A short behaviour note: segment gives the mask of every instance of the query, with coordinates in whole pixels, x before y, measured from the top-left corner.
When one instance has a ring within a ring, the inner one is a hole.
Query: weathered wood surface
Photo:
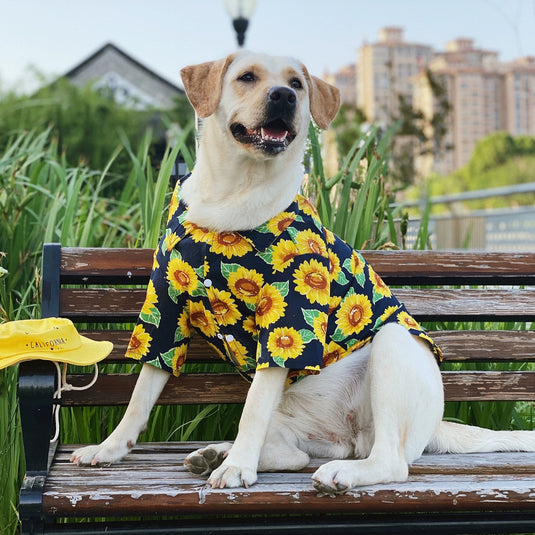
[[[390,283],[408,278],[431,284],[436,277],[444,279],[451,277],[470,284],[497,281],[504,282],[511,279],[511,284],[535,282],[535,253],[515,253],[440,251],[363,251],[362,253],[380,275]],[[148,249],[62,248],[61,271],[63,277],[107,277],[111,275],[129,278],[136,276],[149,277],[151,268],[153,251]]]
[[[446,401],[535,401],[535,372],[516,372],[512,371],[492,372],[442,372]],[[172,378],[167,384],[158,401],[159,404],[237,403],[243,403],[249,386],[248,382],[235,372],[227,373],[184,373],[178,378]],[[124,405],[128,403],[137,378],[136,374],[101,374],[95,384],[88,390],[75,390],[65,392],[62,397],[62,403],[67,406],[76,405]],[[75,386],[82,386],[88,383],[88,375],[67,375],[68,382]]]
[[[92,516],[105,509],[107,515],[184,515],[193,513],[226,514],[296,513],[395,512],[440,511],[528,510],[535,508],[535,460],[533,454],[518,453],[463,455],[425,455],[412,465],[408,482],[363,487],[332,498],[318,496],[311,483],[311,474],[324,460],[315,459],[299,473],[260,473],[258,483],[248,489],[207,489],[204,479],[192,475],[182,466],[186,454],[203,444],[196,443],[178,444],[140,444],[120,463],[107,467],[76,467],[67,461],[75,446],[61,446],[45,487],[43,506],[46,513],[53,516]]]
[[[204,479],[191,475],[183,466],[184,457],[203,443],[147,443],[136,446],[123,462],[109,467],[76,467],[67,461],[74,446],[60,446],[47,479],[42,510],[51,517],[74,516],[129,516],[243,514],[300,514],[404,512],[530,511],[535,510],[535,456],[531,453],[459,455],[425,455],[411,466],[409,481],[361,488],[333,498],[318,496],[311,483],[311,474],[324,460],[315,459],[299,473],[261,473],[258,483],[249,489],[207,489]],[[535,285],[535,253],[522,253],[371,251],[363,254],[389,285],[433,286],[429,288],[397,288],[395,293],[419,320],[535,321],[535,291],[522,285]],[[61,314],[75,321],[93,323],[135,321],[146,294],[143,287],[123,287],[146,283],[152,266],[152,250],[82,249],[63,248],[61,258],[61,284],[119,284],[121,288],[62,288],[61,293]],[[446,362],[535,362],[535,331],[468,331],[438,331],[430,334],[444,351]],[[535,400],[535,371],[510,372],[506,371],[478,372],[443,372],[445,395],[448,400]],[[223,365],[217,374],[187,374],[169,381],[159,403],[241,403],[249,386],[237,373],[227,373]],[[128,403],[137,375],[103,374],[90,390],[64,392],[62,400],[65,405],[112,405]],[[98,331],[96,327],[83,332],[93,339],[110,339],[116,345],[107,362],[126,362],[124,355],[131,331]],[[188,357],[192,363],[223,362],[199,336],[192,340]],[[88,384],[88,375],[69,375],[67,379],[75,385]]]
[[[428,333],[443,351],[445,361],[460,362],[471,361],[475,362],[496,361],[510,362],[521,361],[535,361],[535,331],[479,331],[462,330],[458,331],[433,331]],[[106,362],[133,362],[129,359],[124,358],[131,334],[131,330],[95,330],[89,329],[79,331],[84,335],[95,340],[107,340],[113,342],[114,347]],[[199,336],[193,336],[188,351],[188,362],[221,363],[222,359],[213,348]]]
[[[509,320],[518,320],[529,321],[535,319],[535,291],[523,289],[510,290],[494,289],[483,290],[477,289],[411,289],[399,288],[394,291],[397,298],[404,303],[412,315],[420,321],[439,320],[447,321],[466,320],[492,320],[496,321]],[[136,319],[145,299],[145,289],[111,288],[91,288],[87,289],[61,289],[60,310],[62,316],[70,318],[74,321],[83,317],[86,321],[102,321],[115,317]]]

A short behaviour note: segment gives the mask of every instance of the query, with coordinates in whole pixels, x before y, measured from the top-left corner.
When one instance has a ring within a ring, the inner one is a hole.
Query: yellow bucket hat
[[[76,365],[91,365],[105,358],[112,351],[113,343],[106,341],[95,341],[80,335],[70,320],[63,318],[47,318],[45,319],[12,321],[0,325],[0,369],[26,360],[39,359],[63,362]]]

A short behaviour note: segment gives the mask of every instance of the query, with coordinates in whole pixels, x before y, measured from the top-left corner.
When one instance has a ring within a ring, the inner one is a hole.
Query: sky
[[[223,57],[237,48],[235,31],[221,0],[0,0],[0,90],[29,91],[37,82],[36,72],[50,80],[69,71],[107,42],[111,42],[142,63],[173,83],[180,85],[179,70],[184,66]],[[320,76],[356,61],[358,48],[365,42],[376,42],[381,27],[398,26],[404,28],[405,41],[433,46],[436,51],[444,50],[447,42],[460,37],[473,38],[476,47],[497,51],[502,62],[522,56],[535,55],[535,0],[257,0],[257,8],[251,19],[244,48],[256,51],[296,57],[306,65],[311,73]]]

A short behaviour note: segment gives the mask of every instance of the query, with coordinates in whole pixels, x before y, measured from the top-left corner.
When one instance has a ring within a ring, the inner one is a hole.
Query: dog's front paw
[[[348,490],[354,486],[351,480],[351,470],[348,470],[347,462],[341,461],[332,461],[323,465],[313,474],[312,478],[314,487],[319,493],[328,495],[341,494]]]
[[[120,461],[130,450],[132,446],[131,444],[126,442],[123,444],[106,441],[98,445],[93,445],[80,448],[74,451],[69,460],[76,465],[89,465],[93,466],[111,464]]]
[[[252,485],[257,481],[257,472],[255,468],[244,466],[237,466],[225,461],[220,467],[213,471],[207,482],[212,488],[226,488],[243,487],[247,488]]]
[[[231,443],[223,443],[208,446],[205,448],[199,449],[189,454],[185,459],[184,464],[190,472],[196,475],[203,476],[208,474],[220,466],[231,447]]]

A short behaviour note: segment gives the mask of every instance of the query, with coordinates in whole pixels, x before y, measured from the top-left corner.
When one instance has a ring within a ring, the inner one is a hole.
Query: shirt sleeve
[[[191,328],[189,320],[189,314],[186,304],[186,293],[179,291],[173,281],[170,265],[177,253],[169,245],[173,242],[168,231],[155,251],[153,267],[144,303],[130,341],[126,356],[153,365],[177,376],[184,362],[191,335]]]

